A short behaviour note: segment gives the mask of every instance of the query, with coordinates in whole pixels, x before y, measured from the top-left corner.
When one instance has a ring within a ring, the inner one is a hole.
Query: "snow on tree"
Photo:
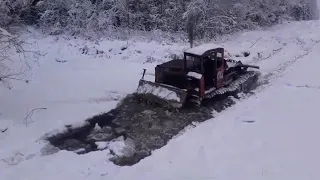
[[[11,88],[11,81],[14,80],[23,81],[27,83],[29,82],[25,77],[26,72],[31,69],[31,61],[35,63],[40,54],[40,53],[36,51],[30,51],[25,49],[24,42],[19,39],[19,36],[14,35],[10,33],[4,28],[0,27],[0,50],[1,48],[0,55],[0,83],[3,84],[9,88]]]
[[[14,36],[6,30],[0,27],[0,37],[5,38],[11,38]]]
[[[13,46],[17,45],[17,44],[13,35],[3,28],[0,27],[0,50],[1,48],[0,55],[0,82],[7,84],[8,84],[8,80],[17,78],[20,74],[19,72],[16,72],[10,67],[9,62],[11,62],[10,51]]]
[[[52,34],[68,33],[74,35],[93,33],[104,34],[114,31],[120,31],[133,30],[144,31],[161,30],[167,32],[175,32],[184,33],[191,32],[190,28],[194,29],[193,36],[199,38],[210,38],[247,29],[253,29],[270,26],[279,23],[284,20],[307,20],[319,18],[317,0],[209,0],[67,0],[4,0],[0,2],[0,23],[3,27],[11,22],[15,22],[19,19],[31,25],[37,24],[45,33]],[[196,12],[192,9],[198,9]]]
[[[190,44],[191,47],[193,47],[193,43],[197,29],[195,28],[199,27],[200,22],[199,21],[199,20],[204,21],[207,14],[208,1],[204,0],[192,0],[187,7],[186,11],[183,15],[183,18],[187,21],[186,25],[188,37]]]

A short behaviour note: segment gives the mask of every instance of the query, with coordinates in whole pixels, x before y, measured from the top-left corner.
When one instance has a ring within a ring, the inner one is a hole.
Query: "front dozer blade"
[[[187,90],[185,90],[175,87],[163,84],[156,83],[144,80],[145,79],[140,79],[139,84],[137,91],[137,94],[141,96],[144,100],[150,103],[154,103],[162,105],[166,107],[181,108],[184,104],[186,100],[187,96]]]

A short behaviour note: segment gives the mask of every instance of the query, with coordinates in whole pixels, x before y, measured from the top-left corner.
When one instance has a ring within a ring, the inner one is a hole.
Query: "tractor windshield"
[[[188,56],[186,56],[187,63],[188,62],[192,62],[192,64],[199,64],[201,61],[200,57]]]
[[[202,66],[201,58],[200,57],[192,56],[186,56],[186,65],[187,69],[192,70],[190,71],[194,71],[201,72]]]

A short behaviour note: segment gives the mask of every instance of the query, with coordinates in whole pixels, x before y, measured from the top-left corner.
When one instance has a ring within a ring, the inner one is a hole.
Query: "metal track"
[[[204,98],[205,99],[210,99],[214,98],[219,95],[222,95],[230,93],[235,93],[243,91],[247,91],[254,82],[257,81],[258,77],[262,74],[260,72],[256,71],[248,71],[244,74],[239,76],[239,78],[238,78],[229,85],[226,87],[225,87],[219,89],[215,89],[211,90],[211,92],[206,94]]]

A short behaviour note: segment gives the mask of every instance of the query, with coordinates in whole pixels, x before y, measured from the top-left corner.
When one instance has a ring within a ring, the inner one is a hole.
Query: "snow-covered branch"
[[[11,88],[11,82],[12,80],[19,81],[23,81],[27,83],[29,82],[28,80],[24,78],[25,73],[31,68],[30,62],[28,62],[32,59],[27,55],[31,53],[32,57],[37,59],[40,54],[39,52],[25,50],[23,41],[20,41],[18,36],[15,36],[10,33],[5,29],[1,27],[0,28],[0,82],[10,88]],[[18,67],[17,64],[21,64]]]
[[[12,39],[13,35],[11,34],[6,30],[0,27],[0,38],[5,37],[9,37],[10,38],[11,37]]]
[[[285,20],[307,20],[319,18],[319,13],[317,0],[273,0],[269,1],[261,0],[175,0],[146,0],[137,2],[136,0],[51,0],[45,1],[41,0],[2,0],[0,3],[0,27],[15,22],[29,22],[28,24],[35,24],[46,33],[54,35],[56,34],[67,33],[74,35],[84,34],[94,32],[106,34],[110,31],[119,31],[128,32],[127,29],[145,31],[160,30],[168,32],[187,32],[190,27],[190,17],[198,17],[196,25],[195,32],[200,38],[206,36],[211,37],[216,35],[229,33],[240,30],[271,26]]]

